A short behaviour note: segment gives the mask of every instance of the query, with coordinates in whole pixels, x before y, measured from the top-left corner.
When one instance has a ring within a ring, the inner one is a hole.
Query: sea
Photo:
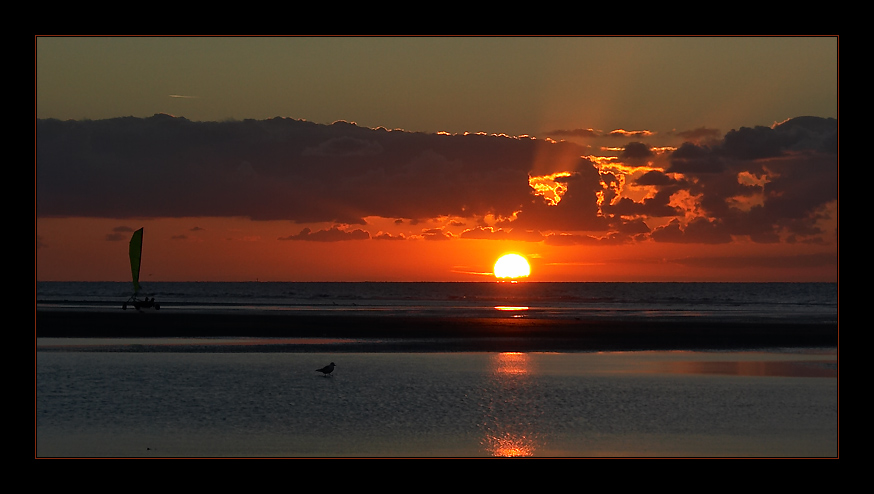
[[[133,339],[125,345],[93,339],[35,337],[35,458],[246,457],[316,458],[711,457],[839,458],[838,348],[788,348],[741,351],[336,353],[332,352],[172,352],[189,341]],[[838,286],[832,283],[282,283],[149,282],[140,296],[155,297],[161,311],[281,311],[494,317],[564,318],[568,317],[721,319],[739,322],[769,320],[838,321]],[[36,309],[119,310],[132,292],[130,282],[36,282]],[[331,376],[315,371],[332,361],[337,365]],[[170,351],[147,351],[162,344]]]
[[[836,322],[838,313],[838,283],[629,283],[467,282],[154,282],[145,284],[140,297],[154,298],[162,310],[187,311],[211,310],[258,311],[293,311],[311,313],[339,313],[343,312],[440,316],[481,317],[499,315],[508,310],[523,312],[525,317],[544,318],[606,317],[613,318],[686,318],[690,317],[743,320],[794,320]],[[116,310],[132,295],[132,284],[120,282],[36,282],[36,303],[38,308],[81,308],[91,310]]]

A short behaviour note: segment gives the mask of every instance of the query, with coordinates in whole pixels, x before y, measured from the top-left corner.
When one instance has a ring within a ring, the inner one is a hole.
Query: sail
[[[140,289],[139,280],[141,260],[142,250],[143,228],[141,228],[134,233],[131,238],[129,250],[131,271],[135,295]]]

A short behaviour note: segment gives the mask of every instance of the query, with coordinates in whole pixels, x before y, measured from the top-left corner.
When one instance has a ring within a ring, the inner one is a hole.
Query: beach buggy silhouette
[[[130,305],[139,311],[144,308],[153,308],[157,310],[161,309],[160,308],[160,304],[156,303],[154,298],[149,299],[147,296],[144,300],[137,299],[133,294],[123,305],[123,310],[127,309],[128,305]]]
[[[154,297],[150,299],[146,296],[144,300],[137,299],[137,294],[141,288],[138,281],[139,279],[142,249],[143,227],[133,234],[130,241],[129,252],[132,278],[134,289],[134,293],[128,300],[124,302],[122,307],[125,311],[129,305],[133,306],[138,312],[143,308],[149,308],[160,309],[160,305],[156,303]]]

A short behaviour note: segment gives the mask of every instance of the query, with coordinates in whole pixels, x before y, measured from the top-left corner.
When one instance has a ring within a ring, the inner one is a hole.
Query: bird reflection
[[[483,396],[483,404],[484,414],[482,426],[485,432],[482,444],[484,448],[490,455],[498,457],[516,457],[533,456],[540,442],[536,429],[537,422],[541,412],[534,394],[535,388],[532,382],[532,363],[529,355],[523,353],[507,352],[494,355],[491,364],[492,370],[491,379]]]

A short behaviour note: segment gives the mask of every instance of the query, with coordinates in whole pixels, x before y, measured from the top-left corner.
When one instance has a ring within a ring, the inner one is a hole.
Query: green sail
[[[140,289],[139,280],[141,260],[142,250],[143,228],[142,228],[133,233],[131,238],[129,250],[131,271],[135,295]]]

